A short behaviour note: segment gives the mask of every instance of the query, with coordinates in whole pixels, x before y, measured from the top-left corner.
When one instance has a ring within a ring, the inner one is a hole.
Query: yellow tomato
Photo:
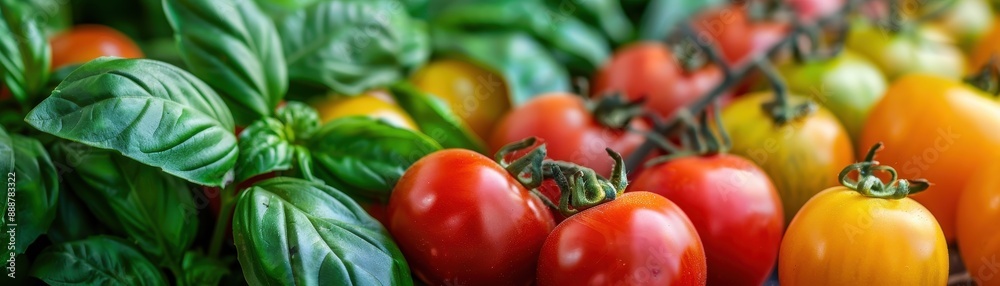
[[[1000,184],[1000,164],[993,164],[992,167],[982,170],[968,182],[959,202],[956,226],[958,246],[964,263],[977,285],[984,286],[993,286],[1000,285],[1000,239]]]
[[[781,244],[779,263],[780,285],[806,285],[810,286],[831,285],[946,285],[949,267],[947,246],[943,235],[935,219],[923,206],[909,198],[895,200],[866,197],[855,191],[845,187],[834,187],[819,193],[804,206],[788,228]]]
[[[453,111],[481,138],[489,138],[494,125],[510,107],[508,88],[502,76],[468,62],[446,59],[431,62],[413,75],[411,80],[414,85],[421,90],[432,94],[446,101]]]
[[[722,117],[726,131],[730,134],[733,144],[731,152],[751,159],[769,175],[780,195],[787,223],[807,200],[820,190],[837,185],[836,176],[842,167],[854,161],[852,144],[847,133],[834,116],[824,108],[820,107],[813,113],[781,125],[776,124],[770,114],[764,112],[762,104],[772,99],[773,95],[768,92],[743,96],[723,110]],[[800,103],[807,99],[797,96],[790,96],[789,100],[793,103]]]
[[[893,176],[887,185],[876,176],[876,172],[892,170],[873,161],[873,152],[881,147],[880,143],[870,151],[866,161],[850,165],[840,175],[845,185],[824,190],[809,200],[791,222],[781,243],[779,257],[779,283],[784,286],[806,285],[810,286],[831,285],[946,285],[949,273],[949,258],[947,245],[943,232],[932,214],[920,204],[905,196],[926,189],[927,182],[898,180]],[[859,182],[847,179],[848,171],[859,171]]]
[[[319,113],[322,122],[324,123],[341,117],[363,115],[384,120],[390,124],[395,126],[412,130],[418,130],[416,123],[403,109],[396,105],[391,96],[382,91],[372,91],[358,96],[348,97],[329,97],[316,101],[311,104]]]

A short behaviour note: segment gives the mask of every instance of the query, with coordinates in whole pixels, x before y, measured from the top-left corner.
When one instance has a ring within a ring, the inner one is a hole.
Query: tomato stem
[[[842,185],[857,191],[866,196],[875,198],[892,199],[901,199],[913,194],[926,190],[930,185],[928,181],[921,179],[914,180],[898,179],[898,175],[893,167],[880,165],[875,159],[875,153],[883,148],[883,143],[879,142],[872,146],[866,156],[865,161],[849,165],[843,169],[839,175],[839,179]],[[891,176],[890,183],[887,187],[874,173],[876,172],[888,172]],[[849,178],[849,174],[855,171],[858,173],[858,180],[853,180]]]
[[[525,150],[534,146],[537,141],[536,137],[529,137],[502,147],[495,155],[495,159],[498,164],[505,169],[526,188],[531,189],[537,188],[542,184],[543,178],[543,162],[547,154],[546,146],[542,144],[534,148],[527,154],[518,158],[511,162],[507,162],[507,157],[515,152]]]
[[[622,157],[608,147],[606,151],[615,161],[610,181],[598,175],[591,169],[567,162],[550,160],[545,161],[544,172],[543,176],[554,180],[560,189],[560,197],[558,205],[550,201],[544,195],[538,195],[546,205],[555,209],[567,217],[584,210],[615,199],[623,193],[628,184],[626,171]]]
[[[235,198],[235,188],[237,184],[230,184],[222,190],[220,199],[221,205],[212,236],[208,254],[212,257],[218,258],[221,251],[222,245],[226,239],[228,226],[230,226],[230,222],[234,209],[236,201]]]

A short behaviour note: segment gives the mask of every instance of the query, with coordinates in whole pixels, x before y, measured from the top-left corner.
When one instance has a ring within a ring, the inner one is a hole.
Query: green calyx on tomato
[[[901,179],[897,180],[897,173],[895,169],[889,166],[880,165],[874,158],[877,151],[883,149],[883,142],[878,142],[870,148],[863,162],[852,164],[844,168],[841,172],[838,177],[842,185],[851,189],[855,190],[868,197],[888,199],[900,199],[925,190],[930,186],[930,183],[923,179],[910,180],[906,179]],[[886,172],[891,175],[890,184],[886,185],[881,179],[875,176],[874,172]],[[849,174],[856,170],[858,174],[858,180],[853,180],[849,178]]]
[[[995,55],[976,73],[968,76],[963,80],[967,83],[989,94],[996,96],[1000,96],[1000,66]]]
[[[543,196],[539,196],[548,206],[557,208],[564,216],[568,217],[579,212],[606,202],[613,201],[623,193],[628,184],[627,175],[621,155],[608,148],[607,152],[615,162],[610,180],[597,175],[594,170],[571,163],[550,160],[545,162],[543,177],[554,179],[560,189],[560,197],[558,206]]]

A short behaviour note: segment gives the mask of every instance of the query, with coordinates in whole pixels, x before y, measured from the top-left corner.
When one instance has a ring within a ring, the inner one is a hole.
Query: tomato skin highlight
[[[989,168],[981,170],[970,180],[962,194],[959,202],[956,225],[958,247],[961,253],[962,260],[976,284],[982,286],[995,286],[1000,285],[1000,274],[996,264],[997,256],[1000,252],[1000,228],[996,228],[1000,217],[1000,188],[1000,178],[996,175],[1000,168],[1000,164],[995,163]]]
[[[127,58],[141,58],[145,56],[139,47],[128,37],[114,29],[107,26],[88,24],[86,25],[78,25],[69,30],[54,36],[49,40],[52,54],[51,63],[52,71],[67,65],[84,63],[102,56],[113,56]]]
[[[614,200],[591,208],[571,216],[557,227],[545,241],[538,263],[538,286],[557,285],[705,285],[707,269],[704,251],[698,235],[687,216],[670,200],[649,192],[628,192]]]
[[[709,92],[712,88],[721,83],[723,75],[721,70],[714,66],[707,66],[691,71],[685,71],[679,66],[672,52],[664,44],[649,42],[641,42],[624,47],[615,53],[609,62],[599,70],[594,79],[594,97],[610,96],[621,91],[630,101],[644,99],[646,108],[668,119],[679,109],[692,103]]]
[[[780,195],[786,223],[790,221],[801,206],[820,190],[838,185],[837,176],[844,166],[851,164],[854,160],[854,152],[849,136],[834,116],[822,106],[813,113],[778,126],[769,114],[765,112],[761,105],[774,98],[772,93],[758,93],[741,97],[723,110],[722,116],[723,122],[732,139],[731,153],[750,159],[759,166],[768,174]],[[801,103],[807,99],[794,95],[789,95],[789,102],[793,104]]]
[[[922,74],[913,74],[898,79],[889,88],[882,99],[872,110],[861,138],[861,146],[882,142],[891,147],[879,153],[879,161],[887,165],[896,166],[900,176],[906,178],[925,178],[934,184],[929,189],[910,197],[926,207],[937,219],[949,242],[954,241],[956,208],[960,196],[974,173],[967,170],[980,170],[986,168],[1000,153],[1000,133],[995,132],[1000,124],[1000,107],[993,98],[963,83],[939,76]]]
[[[472,151],[457,149],[445,149],[431,154],[419,160],[406,171],[394,189],[388,205],[388,227],[415,274],[428,285],[439,285],[447,282],[474,285],[529,285],[535,280],[535,267],[542,244],[554,226],[553,220],[542,201],[531,194],[504,169],[488,158]]]
[[[806,285],[810,286],[831,285],[945,285],[948,279],[949,263],[947,244],[939,226],[929,211],[914,200],[906,198],[896,200],[867,197],[856,191],[842,186],[830,188],[819,193],[810,200],[795,217],[789,226],[781,244],[779,263],[779,280],[781,285]]]
[[[610,148],[627,158],[644,140],[643,135],[623,130],[616,130],[602,126],[585,106],[584,100],[578,96],[566,93],[550,93],[533,99],[504,116],[496,128],[489,142],[490,147],[493,152],[510,143],[529,137],[538,137],[546,142],[549,159],[571,162],[590,168],[602,176],[609,176],[614,162],[606,153],[605,148]],[[639,120],[633,120],[633,128],[640,130],[648,129],[646,124]]]
[[[636,190],[652,192],[663,196],[675,203],[687,214],[698,233],[705,248],[708,268],[708,285],[760,285],[764,283],[774,267],[784,227],[784,219],[781,202],[773,185],[763,170],[747,159],[730,154],[682,157],[646,169],[629,186],[627,193]]]

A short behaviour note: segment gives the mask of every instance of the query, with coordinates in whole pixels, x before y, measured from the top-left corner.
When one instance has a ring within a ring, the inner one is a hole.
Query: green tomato
[[[940,29],[933,26],[921,26],[896,32],[889,31],[882,27],[877,27],[865,22],[858,21],[851,24],[852,28],[847,40],[847,47],[870,60],[891,80],[903,75],[911,73],[929,73],[959,80],[963,75],[965,70],[965,60],[961,52]]]
[[[934,20],[932,24],[940,28],[951,36],[962,50],[967,52],[972,50],[979,41],[990,31],[994,16],[990,9],[990,4],[983,0],[963,0],[955,2],[949,10],[939,17]]]
[[[887,83],[884,75],[874,64],[862,57],[850,51],[846,50],[833,59],[791,64],[780,67],[780,72],[787,81],[788,88],[792,93],[808,95],[816,102],[824,106],[832,112],[843,125],[854,142],[858,139],[869,112],[882,96],[887,87]]]

